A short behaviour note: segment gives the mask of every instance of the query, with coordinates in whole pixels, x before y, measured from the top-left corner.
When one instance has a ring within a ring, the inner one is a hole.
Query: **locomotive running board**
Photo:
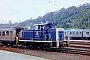
[[[30,42],[34,42],[34,40],[18,40],[21,41]]]
[[[29,40],[18,40],[20,41],[31,42],[53,42],[51,41],[41,41]]]

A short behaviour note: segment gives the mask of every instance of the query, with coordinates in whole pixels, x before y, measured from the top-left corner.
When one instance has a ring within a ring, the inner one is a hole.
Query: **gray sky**
[[[9,19],[10,21],[11,19],[12,23],[17,22],[21,22],[31,18],[31,16],[33,20],[34,19],[38,17],[38,16],[42,16],[46,14],[47,13],[51,12],[56,11],[64,7],[65,8],[67,8],[71,6],[79,6],[80,4],[89,3],[90,3],[90,0],[50,0],[52,2],[50,3],[49,4],[49,0],[4,0],[0,0],[0,23],[8,23]]]

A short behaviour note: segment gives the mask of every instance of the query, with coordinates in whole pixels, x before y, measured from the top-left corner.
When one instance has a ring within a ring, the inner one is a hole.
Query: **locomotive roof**
[[[42,26],[46,24],[35,24],[37,26],[39,25]]]
[[[42,23],[38,24],[34,24],[37,25],[41,25],[39,26],[43,25],[41,26],[51,24],[53,23],[51,23]]]

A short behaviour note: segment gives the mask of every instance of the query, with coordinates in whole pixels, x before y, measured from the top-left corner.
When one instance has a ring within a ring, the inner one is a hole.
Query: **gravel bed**
[[[18,48],[4,47],[0,47],[0,50],[4,50],[18,53],[30,55],[44,58],[52,60],[90,60],[90,56],[83,55],[75,54],[64,53],[56,52],[45,51],[32,49],[24,49]]]

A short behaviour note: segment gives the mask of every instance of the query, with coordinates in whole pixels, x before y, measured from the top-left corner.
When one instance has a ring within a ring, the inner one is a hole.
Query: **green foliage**
[[[61,8],[60,10],[53,12],[48,13],[43,16],[44,17],[39,17],[36,19],[32,20],[32,22],[33,24],[41,22],[42,22],[46,23],[44,22],[48,21],[53,23],[54,21],[57,25],[57,27],[60,27],[68,29],[72,28],[75,29],[81,29],[79,28],[87,29],[88,27],[88,18],[90,17],[88,17],[90,14],[90,4],[88,3],[81,5],[78,7],[72,6],[66,9],[65,8]],[[87,15],[88,15],[88,16],[87,17]]]
[[[40,15],[37,19],[29,20],[29,19],[23,22],[15,24],[15,25],[26,26],[28,24],[33,24],[42,22],[45,23],[46,21],[54,23],[58,24],[57,25],[57,27],[59,27],[67,29],[82,29],[80,28],[87,29],[88,27],[88,19],[90,22],[89,18],[90,20],[90,4],[88,3],[84,4],[79,6],[80,7],[72,6],[66,9],[65,8],[61,8],[60,10],[53,12],[52,12],[45,14],[42,18]]]

